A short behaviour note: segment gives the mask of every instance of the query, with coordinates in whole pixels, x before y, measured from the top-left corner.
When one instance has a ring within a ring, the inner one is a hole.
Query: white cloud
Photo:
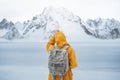
[[[5,17],[6,18],[9,20],[16,21],[24,21],[28,19],[30,19],[37,14],[40,14],[45,6],[49,6],[52,5],[54,7],[64,7],[71,11],[75,14],[80,16],[82,19],[93,18],[101,17],[104,18],[115,18],[119,20],[120,20],[120,9],[119,11],[120,5],[119,6],[120,0],[0,0],[0,20]]]

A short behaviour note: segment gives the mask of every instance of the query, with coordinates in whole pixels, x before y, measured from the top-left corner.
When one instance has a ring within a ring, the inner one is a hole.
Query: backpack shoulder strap
[[[69,47],[71,47],[67,45],[63,47],[62,50],[65,50]]]
[[[55,45],[55,49],[59,49],[58,45],[56,43]]]

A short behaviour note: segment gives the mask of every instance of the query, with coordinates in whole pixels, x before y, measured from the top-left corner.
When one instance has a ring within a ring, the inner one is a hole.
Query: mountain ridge
[[[46,7],[41,14],[34,16],[33,17],[31,20],[25,21],[22,23],[18,22],[14,23],[12,21],[8,21],[4,18],[0,23],[0,38],[6,39],[9,40],[22,40],[27,39],[36,41],[47,40],[52,36],[54,35],[57,30],[59,30],[63,31],[68,39],[74,41],[78,41],[82,39],[85,40],[83,39],[89,40],[90,38],[107,39],[116,39],[120,38],[120,23],[118,20],[112,19],[105,19],[99,18],[92,20],[93,19],[89,19],[85,22],[78,16],[73,14],[73,13],[64,8],[60,8]]]

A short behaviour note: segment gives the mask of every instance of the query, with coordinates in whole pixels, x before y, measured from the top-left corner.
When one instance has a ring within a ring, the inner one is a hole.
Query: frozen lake
[[[15,43],[7,43],[3,42],[5,43],[0,43],[0,80],[47,80],[48,73],[48,69],[47,65],[48,55],[46,52],[45,47],[45,43],[21,43],[23,42]],[[74,80],[120,80],[120,46],[119,44],[109,43],[84,43],[80,42],[82,43],[73,43],[71,44],[72,46],[75,50],[77,58],[78,64],[79,65],[78,68],[74,69],[73,70],[73,74]]]

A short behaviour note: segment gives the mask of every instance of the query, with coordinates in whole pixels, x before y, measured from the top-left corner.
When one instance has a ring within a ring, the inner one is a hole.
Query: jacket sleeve
[[[76,68],[78,65],[76,59],[76,57],[74,49],[70,47],[68,50],[68,55],[70,66],[71,69]]]
[[[54,49],[55,40],[55,36],[51,37],[51,38],[48,42],[46,46],[46,49],[48,53],[50,53],[48,52],[52,49]]]

